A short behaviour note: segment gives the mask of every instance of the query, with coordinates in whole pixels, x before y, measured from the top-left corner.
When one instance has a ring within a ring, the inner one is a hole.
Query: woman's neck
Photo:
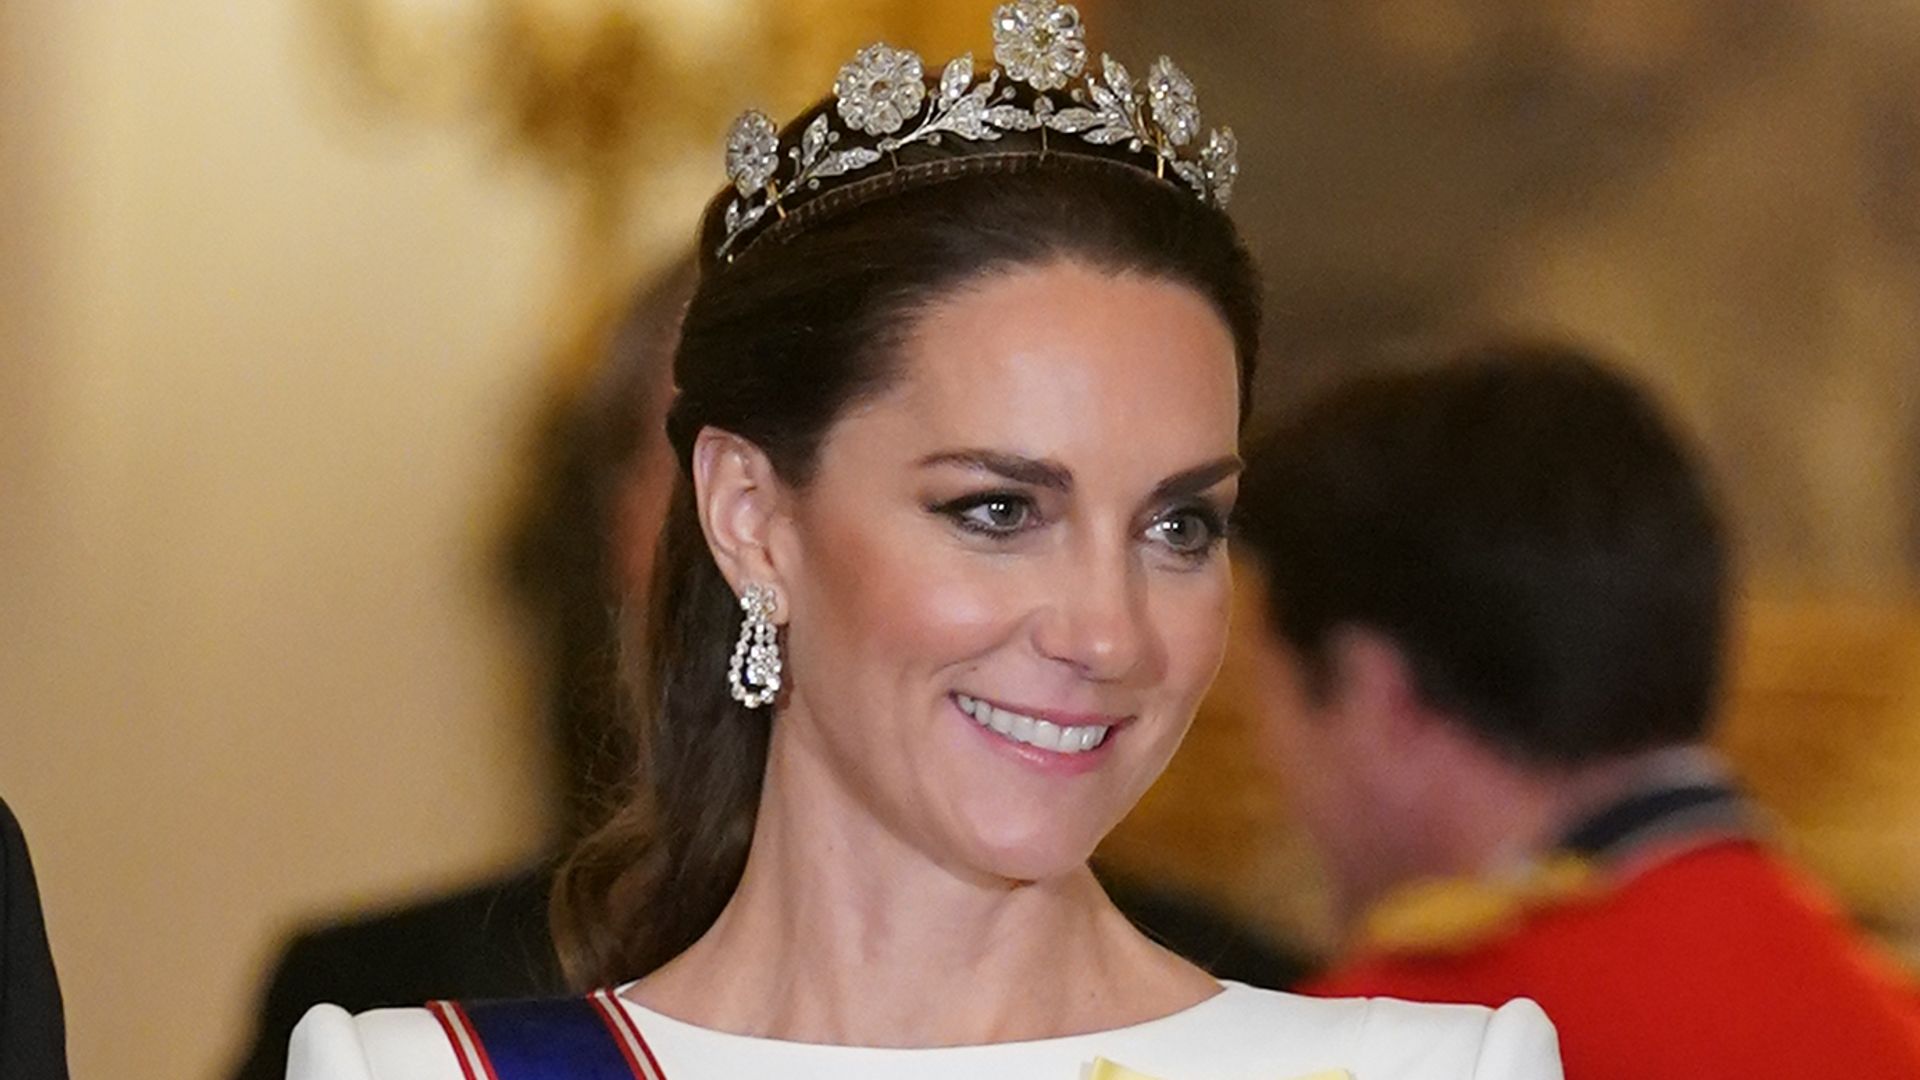
[[[628,991],[635,1000],[668,1015],[716,1030],[794,1041],[871,1046],[940,1046],[1028,1040],[1107,1029],[1167,1015],[1218,992],[1218,982],[1141,936],[1113,906],[1086,867],[1044,881],[1021,883],[946,865],[891,831],[833,776],[829,763],[777,730],[754,839],[740,887],[715,924],[694,946]]]

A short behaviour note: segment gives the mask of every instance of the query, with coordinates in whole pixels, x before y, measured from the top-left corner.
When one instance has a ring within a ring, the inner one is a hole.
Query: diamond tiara
[[[1192,81],[1165,55],[1153,62],[1143,86],[1118,62],[1103,53],[1099,75],[1088,72],[1084,29],[1076,7],[1054,0],[1014,0],[997,8],[992,19],[995,67],[977,78],[970,52],[947,63],[936,85],[928,87],[920,55],[879,42],[865,48],[840,70],[834,86],[834,106],[817,114],[792,145],[782,146],[776,122],[758,109],[743,113],[731,127],[726,144],[726,173],[738,194],[724,212],[724,237],[715,254],[729,260],[749,246],[771,213],[776,222],[821,189],[823,180],[859,174],[886,162],[899,169],[896,151],[914,144],[939,145],[943,138],[990,143],[1010,132],[1039,132],[1041,153],[1070,153],[1073,141],[1104,147],[1120,145],[1143,157],[1140,167],[1163,179],[1176,178],[1210,206],[1226,208],[1238,173],[1237,143],[1230,127],[1215,128],[1201,141],[1201,119]],[[1049,147],[1049,133],[1065,136],[1065,146]],[[1017,87],[1032,91],[1026,104]]]

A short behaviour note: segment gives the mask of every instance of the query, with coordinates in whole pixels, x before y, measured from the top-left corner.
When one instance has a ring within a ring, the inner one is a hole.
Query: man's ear
[[[751,441],[711,426],[700,431],[693,449],[691,467],[696,509],[705,538],[720,571],[738,596],[750,584],[774,585],[779,601],[773,616],[776,622],[785,621],[787,593],[769,557],[769,535],[785,501],[786,489],[763,451]]]
[[[1343,713],[1343,720],[1378,746],[1392,749],[1397,755],[1419,750],[1437,717],[1423,698],[1414,671],[1403,649],[1389,636],[1364,626],[1347,625],[1332,632],[1326,649],[1329,701]]]

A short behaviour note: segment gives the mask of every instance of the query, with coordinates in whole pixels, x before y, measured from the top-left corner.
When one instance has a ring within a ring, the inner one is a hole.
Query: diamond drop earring
[[[729,664],[728,680],[733,698],[751,710],[770,703],[782,687],[782,665],[777,642],[777,630],[772,620],[777,595],[771,586],[750,583],[739,601],[745,614],[740,634]]]

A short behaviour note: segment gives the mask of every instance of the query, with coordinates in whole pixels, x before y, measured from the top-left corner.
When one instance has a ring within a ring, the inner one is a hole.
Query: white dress
[[[621,1005],[643,1034],[668,1080],[1082,1080],[1100,1058],[1157,1080],[1287,1080],[1343,1071],[1354,1080],[1563,1080],[1554,1028],[1533,1002],[1519,999],[1497,1010],[1473,1006],[1415,1004],[1389,999],[1317,999],[1226,983],[1221,994],[1158,1020],[1101,1032],[1023,1042],[934,1049],[885,1049],[797,1043],[722,1033],[680,1021],[620,999]],[[336,1006],[318,1005],[307,1013],[290,1040],[288,1080],[462,1080],[461,1067],[438,1020],[425,1008],[383,1009],[352,1016]]]

